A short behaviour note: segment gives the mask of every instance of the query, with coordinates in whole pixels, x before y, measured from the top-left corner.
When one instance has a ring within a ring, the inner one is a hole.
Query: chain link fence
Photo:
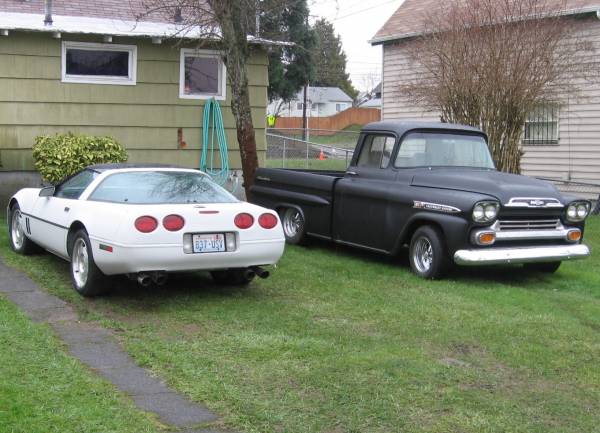
[[[318,130],[310,130],[306,131],[297,129],[269,129],[266,134],[267,140],[267,166],[274,168],[292,168],[318,170],[328,170],[345,171],[352,158],[358,136],[358,132]]]

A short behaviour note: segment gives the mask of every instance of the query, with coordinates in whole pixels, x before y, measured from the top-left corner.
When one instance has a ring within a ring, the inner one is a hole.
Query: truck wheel
[[[70,256],[71,260],[71,278],[74,289],[83,296],[90,297],[101,295],[107,291],[107,282],[105,276],[96,265],[93,258],[91,244],[87,234],[84,230],[80,230],[75,234]]]
[[[294,208],[284,208],[280,210],[280,216],[287,244],[288,243],[297,245],[303,243],[305,239],[305,223],[304,218],[301,212]]]
[[[550,262],[534,263],[530,263],[524,264],[524,268],[530,271],[544,273],[554,273],[558,270],[561,265],[561,261],[557,262]]]
[[[22,255],[28,255],[40,251],[40,247],[27,237],[23,229],[22,223],[23,223],[19,205],[15,204],[11,208],[9,212],[8,219],[9,241],[11,249],[15,252]]]
[[[233,269],[214,271],[210,272],[211,276],[215,282],[220,285],[235,286],[243,286],[247,285],[254,279],[255,275],[253,272],[248,269],[244,268],[238,269]]]
[[[416,230],[411,239],[409,254],[410,265],[414,273],[422,278],[431,279],[438,279],[444,276],[450,267],[450,262],[444,242],[443,237],[439,229],[431,226],[423,226]]]

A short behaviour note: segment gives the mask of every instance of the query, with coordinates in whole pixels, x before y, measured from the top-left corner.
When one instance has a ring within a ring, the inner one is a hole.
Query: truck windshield
[[[483,136],[440,133],[418,132],[407,134],[401,144],[394,165],[398,168],[427,167],[468,167],[490,169],[494,169],[495,167],[486,142]]]

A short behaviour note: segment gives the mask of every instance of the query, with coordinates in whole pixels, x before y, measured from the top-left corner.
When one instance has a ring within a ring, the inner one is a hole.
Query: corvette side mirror
[[[55,191],[55,186],[49,186],[42,188],[39,193],[39,197],[50,197],[54,195]]]

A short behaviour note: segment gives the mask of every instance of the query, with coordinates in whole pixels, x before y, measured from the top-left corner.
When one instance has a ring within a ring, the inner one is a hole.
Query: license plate
[[[224,252],[226,251],[225,242],[225,234],[194,234],[192,238],[193,244],[193,253],[205,253]]]

